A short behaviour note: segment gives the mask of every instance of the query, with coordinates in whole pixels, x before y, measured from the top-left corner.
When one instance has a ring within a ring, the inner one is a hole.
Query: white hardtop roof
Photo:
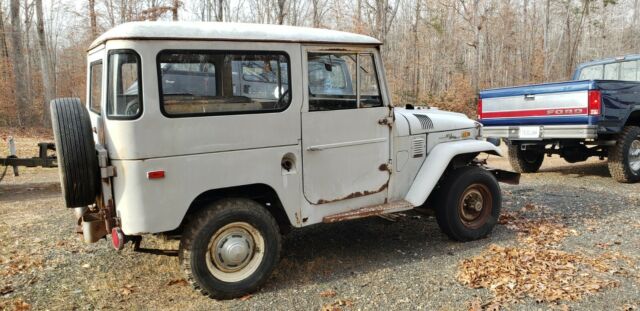
[[[333,30],[315,28],[279,25],[217,22],[159,22],[144,21],[125,23],[117,26],[109,30],[100,36],[91,44],[90,49],[109,40],[124,39],[161,40],[210,40],[253,41],[296,42],[307,43],[327,43],[381,45],[380,41],[369,36]]]

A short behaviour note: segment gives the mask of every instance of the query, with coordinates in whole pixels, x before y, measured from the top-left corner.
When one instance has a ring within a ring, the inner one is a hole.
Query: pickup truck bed
[[[484,125],[483,136],[504,139],[509,145],[511,163],[515,170],[521,172],[535,172],[541,165],[544,155],[558,154],[570,163],[583,161],[592,156],[608,157],[615,146],[626,149],[617,153],[616,162],[626,162],[628,174],[619,180],[629,182],[640,180],[640,140],[634,129],[628,134],[627,127],[636,127],[640,134],[640,82],[611,80],[580,80],[576,81],[530,85],[480,91],[478,103],[478,120]],[[638,164],[631,163],[637,158]],[[638,165],[637,171],[632,170]]]

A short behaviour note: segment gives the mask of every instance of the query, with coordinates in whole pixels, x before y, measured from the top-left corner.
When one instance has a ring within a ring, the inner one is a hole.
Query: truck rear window
[[[630,60],[628,61],[621,61],[604,64],[600,64],[583,67],[580,71],[578,78],[580,80],[595,80],[599,79],[610,80],[635,81],[640,81],[640,61],[636,60]]]
[[[289,106],[291,96],[289,89],[289,61],[287,56],[280,52],[252,52],[198,51],[180,51],[172,50],[159,53],[157,61],[161,109],[166,116],[191,116],[282,111]]]

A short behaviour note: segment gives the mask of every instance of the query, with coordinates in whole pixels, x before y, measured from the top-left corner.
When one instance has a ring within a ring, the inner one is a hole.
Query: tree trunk
[[[97,18],[95,8],[95,0],[89,0],[88,2],[89,6],[89,10],[90,24],[91,29],[92,39],[96,38],[98,34],[97,25]],[[41,8],[41,0],[36,1],[40,2],[40,6]]]
[[[18,112],[18,126],[24,126],[28,124],[28,119],[29,99],[27,87],[27,80],[30,78],[25,75],[25,71],[27,66],[23,46],[22,37],[23,35],[20,14],[20,0],[11,0],[10,4],[11,22],[11,53],[14,83],[14,89],[15,101]]]
[[[54,80],[51,68],[51,64],[46,40],[44,22],[42,4],[42,0],[35,0],[36,12],[36,23],[38,42],[38,47],[41,69],[42,81],[44,94],[44,103],[43,118],[44,126],[48,126],[50,121],[49,114],[49,102],[55,98],[55,91]]]
[[[286,0],[278,0],[277,3],[277,24],[282,25],[284,24],[284,20],[286,15],[285,8],[286,4]]]
[[[180,1],[178,0],[173,0],[173,4],[171,8],[172,16],[172,20],[174,21],[178,21],[178,12],[180,5]]]
[[[217,15],[216,20],[220,22],[224,21],[224,0],[218,0]]]
[[[549,28],[550,24],[550,0],[545,0],[545,21],[544,28],[543,51],[544,56],[543,67],[544,65],[543,72],[543,77],[546,81],[549,76],[549,63],[550,41],[549,36],[550,32]]]
[[[4,18],[4,14],[2,10],[2,7],[0,5],[0,56],[4,59],[6,60],[9,56],[8,47],[5,32]]]
[[[413,32],[414,56],[413,66],[414,68],[414,92],[415,102],[417,105],[420,101],[420,71],[421,67],[419,39],[419,28],[420,18],[421,4],[422,0],[416,0],[415,14],[415,18],[413,27],[412,32]]]

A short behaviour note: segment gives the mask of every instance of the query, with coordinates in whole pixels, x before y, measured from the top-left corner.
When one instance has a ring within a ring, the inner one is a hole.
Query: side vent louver
[[[426,145],[425,142],[425,138],[421,137],[414,137],[412,141],[412,154],[413,158],[419,158],[424,156],[425,154]]]
[[[433,129],[434,126],[432,121],[428,116],[420,114],[414,114],[414,115],[419,121],[421,125],[422,129]]]

